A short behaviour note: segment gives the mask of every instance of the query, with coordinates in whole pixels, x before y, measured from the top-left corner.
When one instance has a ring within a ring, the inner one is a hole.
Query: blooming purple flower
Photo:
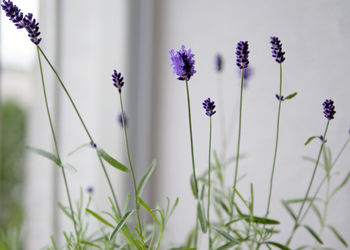
[[[182,45],[180,50],[175,53],[173,49],[169,51],[170,55],[170,58],[172,62],[171,66],[173,67],[173,73],[174,73],[180,77],[176,78],[179,80],[184,80],[189,81],[192,76],[196,73],[195,67],[194,66],[195,62],[194,58],[194,54],[191,53],[191,49],[186,50],[184,45]]]
[[[217,72],[221,72],[222,71],[223,63],[223,59],[221,55],[222,54],[217,54],[215,58],[215,64]]]
[[[272,56],[274,57],[276,62],[281,63],[285,60],[284,54],[286,53],[284,52],[282,52],[282,45],[278,37],[272,37],[269,39],[271,39],[270,43],[271,43]]]
[[[208,99],[204,100],[203,105],[204,110],[205,108],[206,114],[206,115],[210,117],[216,113],[216,111],[214,111],[215,107],[216,107],[214,101],[211,102],[210,98],[206,98]]]
[[[39,31],[39,23],[37,23],[35,18],[33,18],[33,14],[32,13],[28,13],[24,18],[23,20],[24,26],[28,33],[28,36],[32,39],[30,39],[34,44],[38,45],[41,41],[43,39],[39,38],[39,36],[41,33]]]
[[[248,48],[248,42],[246,41],[241,41],[239,42],[238,42],[236,50],[236,65],[241,69],[245,69],[247,68],[249,63],[248,56],[249,53]]]
[[[329,99],[327,99],[322,103],[324,111],[323,112],[325,117],[329,120],[334,119],[334,114],[336,113],[333,100]]]
[[[284,96],[280,96],[277,94],[275,95],[277,100],[284,101]]]
[[[23,22],[23,14],[19,8],[15,5],[13,3],[11,0],[5,1],[7,0],[3,0],[3,2],[1,6],[2,8],[5,12],[7,17],[9,17],[9,20],[13,22],[17,27],[19,29],[24,27]]]
[[[123,127],[123,118],[122,113],[119,113],[118,117],[118,121],[121,127],[122,129]],[[124,112],[125,127],[126,126],[127,128],[128,124],[128,120]]]
[[[33,43],[37,45],[41,42],[42,39],[38,37],[41,33],[39,31],[39,23],[37,23],[35,18],[33,18],[33,13],[28,13],[25,17],[19,8],[15,5],[13,3],[11,0],[5,1],[7,0],[3,0],[3,2],[1,6],[2,8],[5,12],[7,17],[16,25],[18,29],[25,28],[28,33],[28,35]]]
[[[113,84],[117,89],[118,87],[119,92],[121,92],[121,88],[123,87],[124,83],[124,79],[121,75],[121,73],[118,73],[115,69],[113,75],[112,73],[112,78],[114,83]]]

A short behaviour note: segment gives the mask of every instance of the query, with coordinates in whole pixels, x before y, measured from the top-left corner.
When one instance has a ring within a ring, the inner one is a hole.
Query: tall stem
[[[243,90],[244,70],[244,68],[243,67],[241,74],[241,80],[240,99],[240,104],[239,119],[238,138],[237,146],[236,161],[236,166],[235,170],[233,187],[234,187],[232,202],[233,204],[235,197],[237,180],[238,172],[239,161],[240,149],[241,130],[242,112],[242,108]],[[231,218],[233,214],[234,213],[231,213]]]
[[[282,63],[280,63],[280,77],[279,96],[279,102],[278,109],[277,120],[276,137],[274,154],[273,161],[272,170],[270,180],[269,196],[268,197],[267,207],[265,217],[267,217],[269,213],[270,206],[272,193],[273,181],[275,168],[277,155],[278,146],[279,138],[279,133],[280,119],[280,115],[282,99]]]
[[[198,185],[196,175],[195,165],[194,154],[193,137],[192,129],[191,114],[190,97],[189,92],[188,81],[186,80],[186,89],[187,97],[188,109],[189,125],[190,135],[191,149],[192,163],[194,182],[195,194],[195,198],[198,199]]]
[[[290,236],[287,241],[285,246],[289,246],[294,235],[296,231],[300,224],[299,225],[299,220],[306,201],[307,199],[308,201],[308,196],[312,186],[317,169],[319,164],[320,158],[324,145],[324,144],[322,141],[320,148],[317,159],[315,165],[310,182],[309,183],[304,199],[298,212],[293,229]],[[328,130],[329,124],[330,121],[328,120],[325,131],[324,130],[323,138],[326,139],[326,135]]]
[[[211,150],[212,132],[212,116],[210,116],[210,121],[209,140],[209,150],[208,163],[209,167],[208,178],[208,203],[207,212],[208,226],[209,230],[208,234],[209,250],[213,249],[212,248],[211,230],[210,217],[210,213],[211,189]]]
[[[301,223],[303,221],[316,198],[326,180],[327,180],[327,176],[326,174],[317,188],[313,197],[310,201],[307,208],[306,209],[301,218],[299,223]],[[349,137],[342,147],[340,151],[333,162],[331,166],[331,170],[333,168],[340,157],[349,143],[350,142],[350,138]]]
[[[39,51],[39,47],[37,45],[37,52],[40,70],[41,79],[42,83],[43,94],[44,94],[45,105],[47,113],[51,131],[54,143],[55,151],[56,151],[56,155],[60,163],[60,167],[64,180],[65,187],[66,191],[72,218],[74,229],[76,234],[78,249],[80,249],[80,241],[78,232],[77,227],[77,222],[76,224],[72,203],[70,193],[66,176],[65,171],[61,163],[61,160],[57,143],[57,141],[53,125],[49,108],[48,103],[45,84],[43,72],[41,59]]]
[[[56,77],[64,91],[72,105],[84,129],[92,144],[94,141],[83,120],[72,98],[69,93],[60,77],[48,58],[47,57],[40,47],[41,46],[37,46],[37,47],[40,52],[44,57],[46,61],[54,73]],[[121,215],[120,208],[112,185],[110,179],[100,155],[98,154],[97,149],[96,147],[95,149],[98,157],[102,168],[106,178],[112,194],[113,199],[115,203],[115,204],[120,217]]]
[[[121,107],[122,119],[124,134],[126,147],[129,165],[131,170],[133,183],[134,191],[135,204],[137,215],[138,222],[141,236],[143,242],[142,224],[141,223],[139,212],[139,204],[137,198],[137,191],[135,174],[133,166],[131,160],[129,147],[128,143],[127,130],[126,131],[125,117],[122,99],[121,90],[122,89],[119,89],[120,105]]]

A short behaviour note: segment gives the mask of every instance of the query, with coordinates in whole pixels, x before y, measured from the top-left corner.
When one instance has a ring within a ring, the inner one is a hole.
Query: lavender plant
[[[26,30],[31,42],[36,46],[44,101],[55,150],[54,154],[36,147],[27,147],[31,151],[49,159],[61,169],[66,191],[68,206],[60,203],[58,205],[64,214],[72,221],[74,232],[64,232],[65,242],[64,249],[168,249],[163,240],[167,223],[178,203],[178,198],[172,205],[168,197],[165,209],[159,207],[151,208],[142,198],[143,189],[155,169],[156,161],[152,163],[139,181],[136,178],[129,146],[127,130],[127,120],[125,115],[122,97],[122,89],[124,85],[124,77],[115,69],[112,75],[113,84],[118,90],[121,111],[118,120],[123,129],[129,168],[104,151],[94,140],[78,110],[69,92],[52,64],[40,46],[42,40],[38,22],[31,13],[25,14],[10,0],[3,0],[1,6],[9,20],[19,29]],[[327,227],[345,247],[349,247],[347,241],[337,229],[328,222],[329,205],[334,195],[346,185],[350,179],[350,172],[333,190],[331,183],[336,175],[333,170],[338,160],[345,150],[350,141],[349,137],[333,161],[331,149],[325,146],[328,139],[327,134],[330,123],[336,113],[333,100],[328,99],[323,102],[323,112],[327,122],[322,136],[312,136],[306,141],[306,145],[315,139],[319,139],[321,144],[316,158],[305,157],[315,165],[303,198],[281,201],[284,206],[293,219],[293,228],[285,244],[281,244],[281,239],[274,240],[278,235],[280,222],[270,217],[270,207],[272,200],[274,173],[276,168],[280,129],[280,119],[282,102],[295,97],[297,92],[283,97],[282,92],[282,64],[286,58],[280,40],[276,37],[271,37],[272,56],[279,65],[279,90],[276,96],[278,103],[276,133],[266,210],[262,217],[255,211],[254,184],[250,183],[250,194],[246,198],[241,192],[238,183],[241,179],[238,174],[241,155],[240,148],[242,125],[243,97],[244,83],[249,74],[248,41],[239,41],[236,50],[236,64],[241,75],[239,107],[237,145],[236,152],[226,160],[226,151],[219,157],[216,150],[212,150],[212,116],[216,113],[214,101],[209,98],[202,103],[205,113],[209,118],[209,140],[208,167],[201,175],[196,173],[190,97],[189,82],[196,72],[194,56],[191,50],[182,45],[179,51],[170,50],[171,66],[179,81],[185,82],[187,102],[192,172],[190,186],[196,201],[197,213],[194,225],[185,243],[176,249],[199,249],[199,236],[205,234],[208,240],[208,249],[257,249],[261,247],[285,249],[289,249],[296,232],[300,227],[305,228],[316,242],[312,245],[308,244],[297,249],[316,248],[323,244],[322,235]],[[42,57],[50,67],[71,104],[87,136],[90,141],[75,149],[71,154],[88,145],[95,151],[112,195],[108,199],[111,209],[98,212],[90,208],[93,197],[93,187],[87,189],[88,200],[84,199],[83,191],[78,202],[74,203],[71,198],[66,171],[74,168],[67,163],[62,162],[49,107],[42,63]],[[131,174],[133,189],[134,207],[130,209],[131,194],[127,194],[123,209],[120,206],[104,162],[122,172]],[[311,210],[318,217],[320,226],[317,234],[313,226],[302,224]],[[315,192],[311,192],[319,165],[323,166],[325,173]],[[227,186],[224,180],[224,170],[234,165],[233,183]],[[223,67],[222,55],[217,55],[215,63],[216,71],[221,74]],[[89,226],[89,220],[97,220],[101,225],[91,233]],[[50,249],[60,249],[52,236]],[[320,200],[320,191],[325,184],[326,189],[325,198]],[[142,216],[141,209],[148,213],[152,221],[147,220]],[[296,214],[293,209],[295,205],[300,205]],[[224,121],[223,104],[220,110]],[[323,206],[322,213],[318,207]],[[219,101],[224,102],[221,95]],[[224,149],[227,143],[223,141]]]

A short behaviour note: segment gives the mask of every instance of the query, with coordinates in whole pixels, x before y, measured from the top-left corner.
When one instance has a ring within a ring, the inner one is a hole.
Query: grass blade
[[[203,233],[206,233],[207,231],[207,220],[205,214],[205,209],[202,201],[200,199],[197,204],[197,209],[198,217],[201,227]]]
[[[156,165],[156,161],[154,160],[153,160],[150,166],[140,181],[137,187],[137,196],[141,196],[145,185],[150,177],[154,170]]]
[[[113,238],[122,228],[125,224],[127,220],[129,217],[130,216],[131,216],[134,211],[132,210],[130,211],[129,211],[125,214],[124,215],[121,219],[117,226],[116,227],[113,231],[110,237],[110,240],[113,239]]]
[[[124,172],[129,172],[129,169],[124,165],[112,157],[103,150],[104,149],[99,148],[97,151],[100,156],[107,162],[112,166]]]
[[[114,229],[114,226],[102,217],[96,213],[91,210],[87,208],[86,211],[86,212],[90,214],[102,223]]]
[[[307,230],[316,240],[317,241],[318,241],[322,246],[323,242],[317,234],[312,228],[307,225],[303,225],[303,228],[304,226]]]
[[[344,238],[340,235],[340,234],[333,226],[329,225],[328,226],[328,227],[334,234],[342,244],[346,247],[348,247],[348,245]]]

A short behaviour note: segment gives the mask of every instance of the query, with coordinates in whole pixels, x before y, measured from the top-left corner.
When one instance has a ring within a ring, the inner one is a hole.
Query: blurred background
[[[279,85],[279,65],[271,58],[270,36],[277,36],[281,39],[287,60],[283,63],[283,95],[298,91],[298,96],[282,105],[280,146],[277,161],[271,210],[272,217],[281,221],[281,238],[284,242],[292,228],[292,220],[281,204],[282,199],[300,198],[305,192],[314,164],[303,160],[302,156],[316,157],[320,143],[313,142],[305,148],[304,143],[309,136],[322,134],[326,124],[321,104],[325,99],[333,98],[337,113],[329,128],[327,144],[335,156],[349,136],[350,114],[348,71],[350,67],[350,2],[346,0],[279,1],[275,0],[256,1],[210,0],[107,0],[98,2],[89,0],[15,0],[24,13],[33,12],[39,21],[43,40],[40,44],[60,74],[98,145],[126,164],[126,155],[121,127],[117,121],[120,110],[117,92],[112,84],[111,75],[115,68],[125,76],[124,97],[132,155],[139,179],[153,159],[157,159],[157,168],[148,185],[145,199],[153,205],[164,205],[168,196],[172,201],[180,196],[180,203],[169,224],[166,234],[167,241],[175,244],[182,243],[195,221],[195,202],[190,190],[189,180],[192,173],[185,89],[184,82],[177,80],[170,66],[169,49],[178,50],[182,44],[191,49],[195,55],[197,74],[190,80],[190,86],[196,163],[199,173],[207,169],[207,155],[209,122],[202,107],[203,99],[210,97],[217,102],[217,113],[214,117],[213,148],[222,153],[225,140],[228,159],[235,154],[240,80],[234,53],[238,40],[249,41],[251,75],[244,90],[241,151],[244,156],[241,160],[239,173],[246,176],[239,184],[240,191],[248,196],[250,183],[254,183],[257,215],[264,215],[273,156],[277,107],[276,95]],[[57,206],[58,201],[67,204],[63,181],[56,167],[45,159],[25,151],[24,146],[29,145],[50,151],[54,150],[45,109],[35,48],[23,30],[18,30],[1,12],[0,67],[0,182],[0,218],[1,240],[7,238],[16,249],[40,249],[49,245],[52,234],[60,246],[64,240],[62,232],[72,230],[71,224]],[[68,181],[74,200],[91,185],[94,189],[92,206],[99,212],[108,206],[109,190],[97,160],[91,149],[87,148],[71,156],[67,154],[82,144],[89,142],[69,102],[57,83],[50,69],[45,65],[44,70],[54,122],[62,157],[76,168],[77,172],[68,172]],[[328,220],[350,242],[349,185],[334,198],[329,208]],[[121,201],[131,189],[130,177],[109,168],[117,194]],[[348,148],[337,163],[334,185],[340,182],[350,170],[350,156]],[[344,248],[333,234],[325,233],[323,239],[326,245],[336,249]],[[301,228],[294,239],[295,246],[314,241]],[[224,58],[223,72],[219,73],[215,70],[215,56],[219,52]],[[226,183],[233,183],[233,164],[227,168]],[[311,216],[308,222],[318,228],[317,219]],[[319,169],[317,183],[324,175],[324,171]],[[224,93],[220,98],[220,87]]]

